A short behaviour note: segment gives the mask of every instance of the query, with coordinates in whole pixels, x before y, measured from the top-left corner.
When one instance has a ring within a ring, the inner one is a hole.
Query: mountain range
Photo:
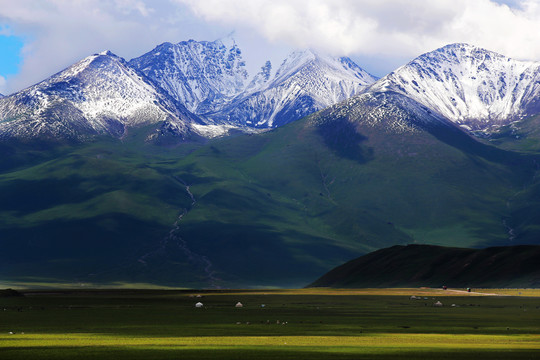
[[[197,136],[208,138],[224,135],[232,129],[269,128],[293,121],[359,93],[376,80],[348,58],[335,58],[319,55],[309,50],[291,53],[271,78],[271,65],[268,61],[250,82],[240,50],[233,40],[227,47],[221,40],[197,42],[192,40],[176,44],[164,43],[148,53],[128,62],[108,51],[90,56],[40,83],[0,100],[0,138],[26,139],[47,137],[52,140],[82,140],[105,134],[120,138],[131,128],[154,124],[147,136],[149,140],[160,141],[163,136],[170,138],[172,134],[179,142]]]
[[[520,61],[507,58],[499,54],[466,44],[452,44],[420,56],[385,77],[369,90],[376,92],[396,92],[402,94],[435,111],[457,124],[468,130],[489,133],[496,131],[502,126],[539,112],[538,98],[540,91],[540,62]]]
[[[237,44],[221,41],[162,44],[147,54],[128,62],[109,52],[93,55],[40,83],[0,100],[0,146],[5,155],[0,162],[0,244],[0,278],[15,283],[150,283],[192,287],[275,286],[303,286],[346,260],[389,246],[410,243],[479,248],[520,244],[538,244],[540,225],[538,166],[540,159],[540,118],[536,112],[536,64],[514,60],[465,44],[452,44],[421,56],[378,81],[347,58],[335,58],[307,50],[292,53],[274,73],[269,61],[250,79]]]

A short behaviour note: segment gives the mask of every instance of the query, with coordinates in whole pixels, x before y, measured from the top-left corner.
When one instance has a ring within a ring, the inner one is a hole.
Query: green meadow
[[[460,289],[445,291],[434,289],[395,289],[353,290],[319,289],[285,290],[219,290],[195,292],[186,290],[57,290],[26,291],[23,297],[0,297],[0,359],[7,359],[320,359],[445,359],[450,358],[473,359],[535,359],[540,355],[540,294],[533,290],[475,290],[469,294]],[[195,302],[204,303],[203,308],[195,308]],[[519,296],[487,295],[509,293]],[[237,302],[243,303],[242,309],[234,307]],[[439,300],[443,307],[432,306]],[[413,295],[419,299],[409,299]]]
[[[233,136],[200,143],[187,143],[172,147],[155,146],[138,138],[144,131],[134,131],[122,141],[100,138],[88,143],[62,147],[47,151],[11,149],[15,154],[0,161],[0,274],[3,281],[14,287],[21,283],[90,284],[97,286],[119,282],[156,284],[160,286],[213,287],[217,278],[221,287],[248,287],[267,286],[295,288],[304,286],[334,267],[372,251],[398,244],[433,244],[457,247],[483,247],[509,244],[509,230],[515,237],[512,244],[536,244],[540,229],[537,224],[540,187],[537,183],[536,155],[486,146],[458,132],[441,140],[427,131],[402,135],[383,134],[355,120],[324,120],[332,114],[323,113],[262,134]]]

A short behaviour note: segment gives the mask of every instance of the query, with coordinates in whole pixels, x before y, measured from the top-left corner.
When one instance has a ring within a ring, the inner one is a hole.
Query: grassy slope
[[[84,146],[69,147],[51,160],[47,160],[4,172],[0,178],[0,201],[2,208],[0,219],[2,238],[2,276],[7,278],[32,276],[42,280],[68,279],[74,282],[88,274],[109,271],[123,261],[135,261],[147,248],[154,248],[170,229],[181,208],[187,206],[191,201],[182,186],[170,176],[148,166],[146,155],[132,152],[129,146],[106,140],[101,142]]]
[[[186,239],[198,238],[193,246],[200,252],[207,253],[216,247],[224,249],[212,258],[220,268],[226,267],[236,275],[245,277],[245,268],[253,269],[251,274],[256,280],[306,271],[307,276],[315,270],[313,265],[322,260],[328,265],[340,258],[334,246],[351,250],[347,255],[371,250],[392,244],[414,242],[469,246],[508,243],[508,233],[503,221],[510,213],[505,200],[512,195],[514,186],[530,176],[518,155],[510,154],[475,143],[468,149],[451,146],[430,133],[392,135],[378,130],[337,121],[336,128],[324,129],[325,134],[335,135],[340,140],[334,142],[309,120],[304,120],[262,135],[217,141],[180,162],[180,166],[198,174],[203,184],[194,179],[192,189],[200,201],[181,227]],[[271,247],[281,241],[288,253],[281,253]],[[219,183],[219,189],[208,178],[227,178]],[[358,135],[348,143],[342,139],[350,133]],[[328,245],[323,248],[315,248],[319,243]],[[232,265],[230,259],[241,258]],[[299,260],[305,262],[296,268]],[[233,244],[229,252],[227,244]]]
[[[537,115],[526,118],[512,124],[503,127],[497,132],[492,135],[485,141],[501,148],[525,152],[536,153],[540,152],[540,116]]]
[[[43,277],[42,281],[147,282],[180,286],[222,285],[229,286],[302,286],[331,268],[367,252],[396,244],[425,243],[458,246],[479,246],[508,243],[508,226],[523,220],[532,231],[527,241],[534,242],[536,219],[521,215],[522,203],[514,194],[532,179],[532,161],[516,153],[499,151],[476,142],[462,134],[442,135],[435,130],[396,135],[362,123],[362,119],[335,117],[331,111],[260,135],[246,135],[212,141],[205,145],[187,144],[172,148],[143,145],[136,132],[122,142],[106,140],[59,150],[51,161],[34,154],[29,164],[9,168],[0,175],[0,223],[2,254],[0,271],[3,279],[36,280],[22,277]],[[167,237],[176,219],[187,210],[173,238]],[[185,185],[189,185],[196,201],[193,207]],[[517,199],[510,206],[508,199]]]

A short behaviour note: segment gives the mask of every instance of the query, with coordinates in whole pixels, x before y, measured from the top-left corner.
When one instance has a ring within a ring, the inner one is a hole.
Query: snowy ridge
[[[406,96],[392,92],[382,92],[376,93],[368,92],[355,97],[350,98],[321,112],[310,119],[312,123],[317,125],[330,119],[347,119],[351,122],[356,123],[360,123],[364,126],[376,128],[380,131],[396,134],[413,133],[418,133],[430,128],[437,127],[444,127],[456,131],[457,127],[446,118],[429,110],[428,108]]]
[[[221,40],[210,42],[189,40],[177,44],[165,43],[160,45],[150,52],[130,61],[129,64],[143,73],[161,87],[173,98],[183,104],[190,111],[196,114],[200,114],[216,110],[239,93],[244,90],[248,77],[240,50],[233,40],[230,46],[226,46]]]
[[[496,53],[465,44],[452,44],[428,53],[424,54],[381,79],[370,88],[370,92],[385,92],[390,91],[402,94],[430,108],[466,129],[488,133],[525,116],[537,113],[540,109],[538,98],[540,94],[540,63],[514,60]]]
[[[32,137],[43,136],[56,139],[63,138],[82,139],[92,135],[107,134],[119,137],[124,136],[128,128],[160,122],[170,122],[178,132],[184,135],[190,133],[189,124],[197,120],[180,106],[163,94],[127,64],[124,60],[109,52],[103,52],[86,58],[40,83],[0,100],[0,133],[2,137]]]
[[[129,64],[145,74],[166,91],[169,95],[183,104],[191,111],[205,119],[209,124],[264,128],[279,126],[298,119],[361,92],[376,79],[346,58],[334,58],[317,54],[312,51],[296,51],[284,60],[273,78],[271,78],[272,63],[267,62],[248,84],[248,76],[240,49],[232,39],[227,46],[220,40],[212,42],[199,42],[191,40],[176,44],[164,43],[145,55],[130,61]]]
[[[294,52],[284,60],[273,79],[269,80],[269,67],[264,66],[260,74],[253,79],[258,81],[257,85],[250,86],[227,107],[221,111],[213,114],[206,114],[207,117],[216,121],[235,121],[241,125],[252,126],[261,128],[276,127],[298,119],[360,93],[377,80],[347,58],[336,58],[320,55],[310,50]]]
[[[163,43],[148,53],[129,62],[107,51],[86,58],[30,88],[0,99],[0,138],[39,138],[83,140],[101,134],[122,138],[132,128],[156,124],[155,131],[148,135],[147,139],[163,143],[187,138],[193,135],[207,138],[226,135],[233,130],[253,132],[282,125],[306,116],[364,91],[376,79],[347,58],[335,58],[318,54],[312,51],[296,51],[286,58],[272,77],[272,63],[266,62],[250,82],[240,50],[234,41],[225,39],[212,42],[185,41],[177,44]]]

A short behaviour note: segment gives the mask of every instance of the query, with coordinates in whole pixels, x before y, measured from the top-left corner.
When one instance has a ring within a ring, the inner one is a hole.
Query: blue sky
[[[20,70],[20,65],[22,61],[22,51],[24,44],[23,38],[11,35],[8,28],[0,28],[0,90],[7,81],[10,76],[17,75]]]
[[[14,36],[0,35],[0,47],[1,51],[0,62],[0,76],[6,77],[8,75],[12,75],[18,73],[19,65],[21,61],[21,53],[24,43],[23,39]]]
[[[362,67],[376,76],[382,76],[423,53],[454,42],[467,42],[514,58],[540,61],[540,0],[274,0],[16,0],[0,0],[0,93],[9,94],[38,82],[93,53],[109,50],[128,60],[141,55],[163,42],[177,42],[190,39],[201,40],[214,40],[232,33],[242,49],[250,73],[254,74],[266,60],[271,60],[275,70],[288,52],[294,49],[310,48],[338,56],[349,56]]]

